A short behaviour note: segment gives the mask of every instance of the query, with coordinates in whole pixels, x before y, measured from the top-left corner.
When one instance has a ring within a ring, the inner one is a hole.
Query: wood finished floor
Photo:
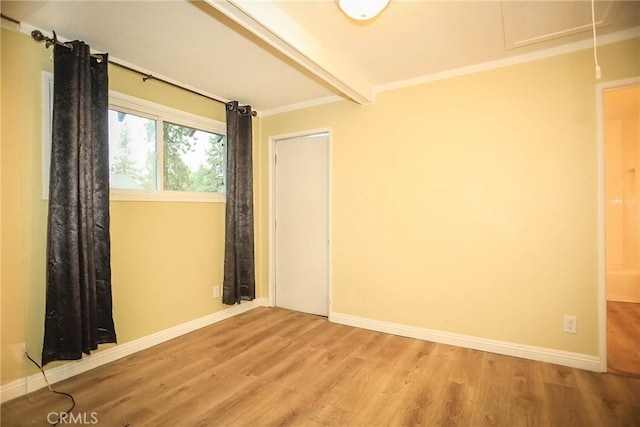
[[[597,373],[379,333],[331,323],[323,318],[275,308],[259,308],[55,384],[56,389],[72,393],[78,402],[74,414],[95,412],[100,426],[263,426],[282,425],[307,426],[403,426],[408,425],[443,426],[640,426],[640,379]],[[48,412],[66,410],[68,400],[45,390],[40,390],[2,405],[1,426],[45,426]]]
[[[636,303],[607,301],[607,360],[609,372],[640,377],[640,304]]]

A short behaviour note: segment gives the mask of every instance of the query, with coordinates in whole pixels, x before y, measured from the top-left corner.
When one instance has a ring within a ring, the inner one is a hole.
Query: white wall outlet
[[[578,321],[577,316],[573,316],[565,315],[564,318],[563,331],[567,333],[577,334]]]
[[[220,298],[221,295],[220,286],[216,285],[217,286],[213,286],[213,298]]]

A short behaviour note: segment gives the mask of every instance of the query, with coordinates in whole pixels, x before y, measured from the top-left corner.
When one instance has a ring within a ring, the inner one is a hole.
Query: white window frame
[[[158,185],[161,189],[164,175],[162,168],[163,136],[163,129],[162,122],[168,122],[226,136],[226,124],[222,122],[169,107],[114,91],[109,90],[109,109],[125,112],[156,120],[156,154],[159,160],[157,173]],[[158,190],[141,190],[110,188],[110,201],[117,201],[206,202],[215,203],[223,203],[227,200],[225,194],[219,193],[176,191]],[[48,199],[49,191],[49,185],[53,99],[53,73],[42,71],[42,124],[43,134],[42,153],[43,199]]]
[[[52,120],[53,106],[53,74],[49,72],[43,71],[42,74],[42,157],[42,196],[44,200],[48,200],[49,196],[50,159],[51,155]]]

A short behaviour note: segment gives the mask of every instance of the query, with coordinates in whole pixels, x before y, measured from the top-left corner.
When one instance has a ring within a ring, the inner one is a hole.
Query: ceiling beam
[[[315,75],[345,96],[362,105],[367,105],[374,102],[374,96],[373,85],[358,74],[358,70],[348,58],[340,58],[326,48],[302,27],[273,3],[268,1],[242,0],[204,0],[210,5],[229,18],[247,30]]]

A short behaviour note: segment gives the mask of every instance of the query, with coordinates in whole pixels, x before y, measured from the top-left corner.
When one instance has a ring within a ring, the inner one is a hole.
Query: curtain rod
[[[129,71],[141,75],[143,82],[150,80],[155,80],[168,85],[223,104],[228,105],[227,102],[186,87],[177,84],[166,80],[114,61],[108,59],[108,63],[112,65]],[[34,30],[30,33],[33,39],[39,42],[45,42],[46,49],[52,45],[56,45],[71,49],[72,49],[72,44],[61,42],[57,40],[55,32],[53,32],[54,38],[47,37],[39,30]],[[20,26],[21,22],[3,14],[0,14],[1,18],[16,24]],[[91,56],[98,59],[103,59],[100,55],[92,55]],[[246,112],[246,107],[238,107],[242,112]],[[257,116],[257,111],[251,111],[252,116]]]
[[[0,12],[0,16],[1,18],[13,23],[20,26],[21,22],[16,20],[1,13]]]

